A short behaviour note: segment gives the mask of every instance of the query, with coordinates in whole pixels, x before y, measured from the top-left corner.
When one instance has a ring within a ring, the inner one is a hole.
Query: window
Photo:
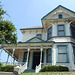
[[[27,52],[24,52],[23,61],[24,62],[26,62],[27,58]]]
[[[75,27],[71,26],[71,33],[73,38],[75,38]]]
[[[67,47],[66,45],[58,45],[58,62],[68,62],[68,58]]]
[[[52,27],[50,27],[47,31],[47,40],[49,40],[52,36]]]
[[[58,25],[58,29],[57,27],[58,31],[58,36],[65,36],[65,29],[64,25]]]
[[[73,47],[74,59],[74,65],[75,63],[75,47]]]
[[[51,48],[47,49],[47,63],[51,63],[51,58],[52,60],[51,53],[51,49],[49,49]]]
[[[60,19],[64,18],[63,17],[62,14],[59,14],[58,17]]]
[[[42,34],[38,34],[35,36],[42,39]]]

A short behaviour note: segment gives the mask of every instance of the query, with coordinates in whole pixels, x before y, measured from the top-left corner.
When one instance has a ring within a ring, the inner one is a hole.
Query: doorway
[[[33,52],[33,58],[32,63],[33,61],[32,65],[32,69],[35,69],[36,65],[38,66],[40,63],[40,53],[42,52]],[[42,54],[42,63],[44,60],[44,51]]]

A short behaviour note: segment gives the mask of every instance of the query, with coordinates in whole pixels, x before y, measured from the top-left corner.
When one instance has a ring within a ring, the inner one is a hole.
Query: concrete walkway
[[[0,72],[0,75],[16,75],[12,73],[14,72]]]

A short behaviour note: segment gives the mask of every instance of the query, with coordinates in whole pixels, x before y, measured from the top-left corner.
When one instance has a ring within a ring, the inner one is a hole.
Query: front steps
[[[29,73],[34,72],[36,71],[32,69],[28,69],[23,72],[25,73]]]

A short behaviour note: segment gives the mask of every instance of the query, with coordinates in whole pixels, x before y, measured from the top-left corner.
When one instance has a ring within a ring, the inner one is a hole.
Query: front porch
[[[36,42],[38,43],[34,42],[28,42],[30,43],[24,42],[26,43],[20,42],[16,45],[18,46],[13,46],[11,44],[8,48],[8,45],[4,44],[2,45],[5,51],[9,54],[11,54],[11,55],[14,59],[12,63],[15,64],[14,60],[16,59],[17,61],[17,65],[20,65],[21,69],[21,72],[23,72],[27,69],[35,69],[35,70],[40,67],[40,70],[44,65],[48,65],[48,64],[52,65],[52,61],[51,63],[52,60],[52,56],[51,58],[52,54],[52,47],[54,43],[53,41],[51,42]],[[48,57],[47,56],[47,49],[50,49],[50,55],[49,53],[50,57]],[[47,59],[49,59],[50,58],[50,60],[47,61]],[[49,61],[50,63],[48,63]]]

